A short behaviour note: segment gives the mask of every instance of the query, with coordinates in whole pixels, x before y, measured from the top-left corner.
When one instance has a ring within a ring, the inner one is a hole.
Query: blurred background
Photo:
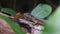
[[[23,13],[27,12],[31,12],[35,6],[36,7],[39,3],[46,3],[52,6],[54,10],[59,4],[60,2],[60,0],[0,0],[0,7],[6,8],[10,8],[16,10],[18,12],[22,12]]]

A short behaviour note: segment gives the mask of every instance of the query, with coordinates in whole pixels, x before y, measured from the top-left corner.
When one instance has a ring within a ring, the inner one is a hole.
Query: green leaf
[[[2,19],[6,21],[11,27],[15,33],[16,34],[26,34],[26,33],[22,31],[21,27],[16,23],[12,21],[8,18],[7,17],[0,14],[0,19]]]
[[[8,13],[13,16],[14,15],[16,14],[16,11],[8,8],[1,8],[1,11],[4,12]]]
[[[39,4],[32,10],[31,15],[32,15],[39,18],[44,18],[48,16],[52,11],[52,7],[50,5],[46,4]]]
[[[44,29],[42,34],[60,34],[60,5],[55,11],[48,19],[45,24],[45,29]]]

